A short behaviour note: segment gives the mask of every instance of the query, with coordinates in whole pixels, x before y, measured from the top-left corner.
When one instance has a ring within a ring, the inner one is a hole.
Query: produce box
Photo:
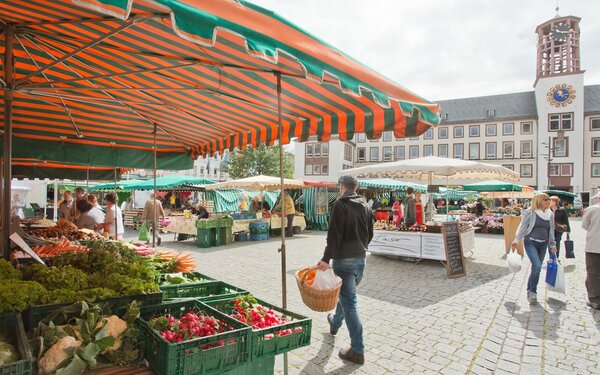
[[[249,339],[250,329],[238,321],[207,306],[196,300],[188,300],[176,302],[164,303],[160,305],[143,307],[140,318],[136,322],[136,326],[140,331],[140,340],[144,343],[145,351],[145,358],[152,370],[157,374],[165,375],[210,374],[222,373],[245,365],[248,361],[250,352]],[[210,336],[195,338],[177,343],[170,343],[148,324],[152,318],[167,315],[180,317],[192,309],[197,312],[213,316],[231,326],[233,330],[220,333]],[[207,348],[211,345],[221,345]]]
[[[233,223],[233,218],[228,216],[224,216],[226,217],[221,217],[219,220],[219,226],[222,227],[232,227]]]
[[[205,275],[195,272],[191,274],[186,274],[186,276],[190,278],[195,278],[199,280],[180,284],[176,284],[160,285],[165,282],[166,275],[162,273],[159,281],[160,289],[163,293],[163,298],[167,299],[170,298],[179,298],[182,289],[185,289],[200,284],[217,281],[217,280]]]
[[[18,353],[19,357],[18,361],[8,364],[0,366],[0,375],[29,375],[33,373],[32,355],[31,354],[22,319],[20,314],[12,313],[8,313],[0,315],[0,333],[5,333],[10,344],[14,346]]]
[[[196,222],[196,227],[199,228],[205,229],[210,228],[215,228],[219,226],[219,219],[198,219]]]
[[[92,302],[99,304],[107,303],[109,308],[114,311],[127,306],[134,300],[143,306],[160,304],[163,300],[163,291],[154,293],[116,297],[103,300],[97,300]],[[31,306],[22,314],[25,328],[28,332],[32,330],[37,326],[39,322],[58,309],[62,307],[68,306],[73,304],[73,301],[68,303]]]
[[[305,346],[309,345],[311,340],[311,334],[312,320],[304,316],[276,306],[261,300],[256,299],[258,304],[274,311],[290,322],[284,324],[266,328],[254,329],[251,332],[251,361],[268,358],[286,352]],[[235,313],[234,298],[209,301],[204,303],[227,315]]]
[[[250,240],[253,241],[262,241],[267,240],[269,239],[269,235],[268,233],[258,234],[254,233],[250,233]]]
[[[228,371],[223,374],[228,375],[274,375],[275,356],[268,356],[263,358],[251,360],[251,361],[232,370]]]
[[[163,295],[165,299],[190,298],[194,298],[203,301],[216,300],[235,297],[235,296],[248,294],[248,291],[217,280],[209,281],[194,283],[178,285],[177,288],[170,288],[163,290]]]

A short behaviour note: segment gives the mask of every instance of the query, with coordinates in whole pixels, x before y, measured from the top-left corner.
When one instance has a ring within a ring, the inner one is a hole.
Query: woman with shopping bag
[[[546,251],[549,247],[552,253],[556,253],[556,246],[554,236],[554,215],[550,207],[551,202],[550,197],[546,194],[543,193],[533,196],[531,207],[523,212],[523,216],[511,247],[515,250],[519,242],[523,240],[526,253],[531,263],[531,273],[528,281],[527,292],[528,301],[531,303],[537,303],[537,287]]]

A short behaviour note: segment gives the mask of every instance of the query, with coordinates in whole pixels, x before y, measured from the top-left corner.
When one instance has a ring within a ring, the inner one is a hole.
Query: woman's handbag
[[[545,282],[552,287],[555,287],[557,276],[558,266],[558,262],[555,253],[551,253],[550,258],[547,262],[547,266],[546,273]]]
[[[572,259],[575,258],[574,249],[574,243],[570,238],[570,236],[568,232],[567,234],[567,238],[564,242],[564,246],[566,254],[566,258]]]

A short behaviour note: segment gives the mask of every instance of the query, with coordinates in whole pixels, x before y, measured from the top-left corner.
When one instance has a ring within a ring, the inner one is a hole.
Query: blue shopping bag
[[[558,268],[558,264],[556,256],[556,254],[552,253],[550,253],[550,258],[547,262],[547,266],[545,282],[549,285],[553,287],[555,287],[556,283]]]

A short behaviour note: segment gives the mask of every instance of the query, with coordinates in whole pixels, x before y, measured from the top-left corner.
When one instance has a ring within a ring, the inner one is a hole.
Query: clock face
[[[575,91],[571,85],[563,84],[556,84],[555,86],[551,87],[547,94],[547,100],[552,106],[559,107],[565,107],[573,102],[575,98]]]
[[[561,23],[553,26],[550,32],[550,35],[553,40],[557,43],[562,43],[566,42],[571,33],[571,29],[569,25],[565,23]]]

